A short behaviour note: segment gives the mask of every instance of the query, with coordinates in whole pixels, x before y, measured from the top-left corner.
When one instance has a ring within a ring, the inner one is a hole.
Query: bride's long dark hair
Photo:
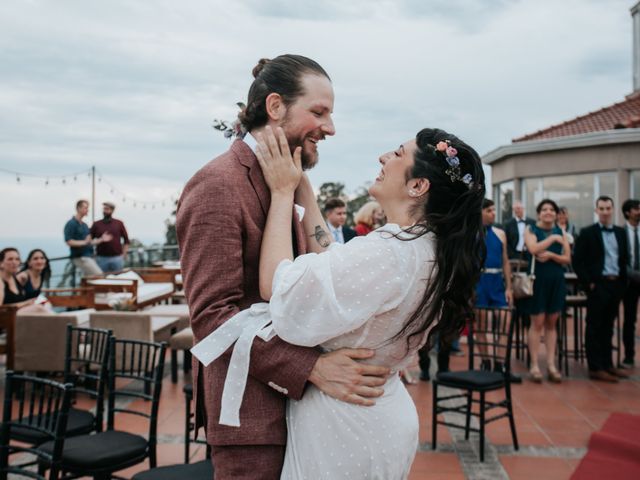
[[[482,203],[485,196],[485,180],[480,157],[474,149],[455,136],[439,129],[422,129],[416,136],[417,148],[414,165],[407,173],[407,180],[414,178],[427,178],[431,187],[423,200],[414,204],[413,216],[422,219],[415,225],[406,230],[414,238],[433,232],[436,240],[435,253],[435,265],[420,304],[396,337],[407,336],[408,345],[422,338],[422,334],[435,322],[439,323],[430,331],[428,341],[433,346],[434,334],[439,333],[440,340],[449,341],[460,333],[472,312],[472,302],[475,286],[479,279],[485,253],[484,231],[482,227]],[[443,140],[458,151],[459,169],[457,176],[451,168],[445,153],[438,150],[437,146]]]

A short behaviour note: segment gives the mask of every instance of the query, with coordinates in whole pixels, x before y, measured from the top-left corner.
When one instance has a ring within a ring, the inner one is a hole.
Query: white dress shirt
[[[243,140],[250,148],[256,154],[257,141],[249,131],[244,137]],[[302,205],[294,204],[294,206],[298,215],[300,223],[302,221],[305,214],[305,209]]]
[[[327,222],[327,225],[330,231],[336,242],[343,244],[345,243],[342,228],[342,226],[334,227],[333,226],[330,222]]]

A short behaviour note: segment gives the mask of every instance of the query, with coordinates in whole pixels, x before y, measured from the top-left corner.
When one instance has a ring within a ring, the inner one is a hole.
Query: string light
[[[43,182],[45,187],[50,186],[52,179],[60,179],[61,185],[68,185],[68,180],[78,181],[79,176],[86,174],[89,179],[93,176],[91,174],[95,172],[98,182],[105,183],[109,188],[110,195],[121,195],[122,203],[126,203],[127,199],[131,201],[134,208],[138,208],[141,204],[145,211],[148,206],[150,210],[156,210],[156,207],[166,207],[168,201],[172,206],[176,201],[177,197],[174,193],[167,198],[151,201],[139,201],[132,198],[109,182],[102,174],[94,169],[84,170],[79,172],[61,175],[41,175],[14,171],[6,169],[0,168],[0,173],[6,173],[15,175],[16,183],[20,185],[24,183],[23,180],[27,178],[39,179]]]

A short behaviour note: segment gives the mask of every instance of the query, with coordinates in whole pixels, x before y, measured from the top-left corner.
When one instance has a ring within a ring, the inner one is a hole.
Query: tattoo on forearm
[[[315,226],[315,233],[309,236],[315,239],[321,247],[325,248],[329,246],[331,242],[329,237],[325,230],[319,225]]]

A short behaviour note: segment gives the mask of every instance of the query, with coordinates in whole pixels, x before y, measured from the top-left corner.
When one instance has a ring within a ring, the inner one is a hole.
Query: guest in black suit
[[[613,225],[613,200],[605,195],[597,198],[595,211],[598,217],[598,222],[581,230],[575,246],[574,269],[583,287],[587,293],[587,309],[585,339],[585,345],[590,378],[603,381],[617,382],[619,378],[629,377],[626,371],[613,367],[612,356],[612,339],[614,322],[619,310],[619,306],[627,282],[628,245],[626,233],[623,228]]]
[[[513,217],[504,224],[507,240],[507,251],[509,259],[516,259],[521,257],[525,251],[524,233],[527,225],[535,226],[535,220],[529,217],[525,217],[523,204],[519,201],[513,203]]]
[[[630,369],[634,367],[635,351],[635,328],[638,311],[638,301],[640,297],[640,200],[636,199],[630,199],[625,201],[622,207],[623,214],[626,220],[624,228],[627,236],[629,249],[628,254],[628,274],[629,282],[623,299],[624,309],[623,339],[624,347],[624,359],[621,366]]]
[[[356,231],[344,225],[347,217],[346,206],[345,202],[339,198],[335,197],[327,200],[324,207],[324,212],[328,227],[336,242],[344,244],[353,238],[357,236]]]

